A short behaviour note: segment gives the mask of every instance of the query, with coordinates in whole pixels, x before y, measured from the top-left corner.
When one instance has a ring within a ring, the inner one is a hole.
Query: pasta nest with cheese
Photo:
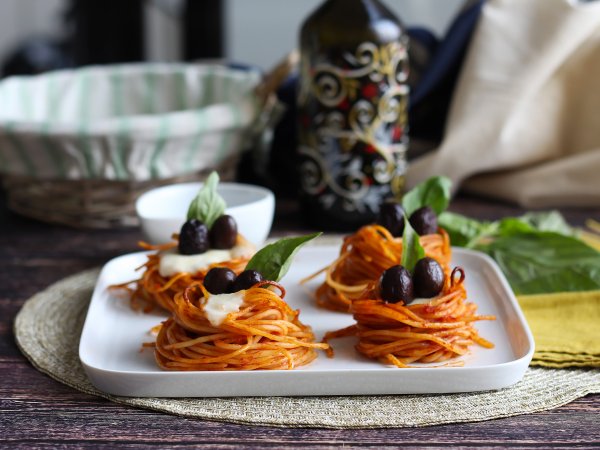
[[[177,247],[178,242],[153,246],[140,241],[139,245],[146,250],[156,250],[157,252],[148,255],[145,263],[135,270],[143,270],[140,278],[117,285],[110,286],[114,289],[123,289],[127,291],[132,309],[148,312],[158,307],[170,312],[174,310],[174,299],[177,294],[182,292],[190,285],[201,282],[209,271],[215,267],[226,267],[238,274],[243,271],[251,257],[246,256],[207,265],[206,267],[193,273],[182,272],[169,276],[161,276],[160,269],[161,251],[169,250]],[[251,245],[242,235],[238,234],[236,245],[246,246]]]
[[[155,357],[158,364],[163,370],[205,370],[209,371],[224,370],[292,369],[308,364],[317,357],[316,349],[328,349],[328,344],[314,342],[315,338],[310,328],[298,320],[299,311],[293,310],[283,299],[285,291],[282,286],[272,281],[266,281],[241,292],[243,296],[243,302],[237,312],[230,312],[220,324],[216,325],[210,322],[204,308],[210,295],[202,284],[196,284],[175,295],[174,301],[173,316],[162,324],[155,343]]]

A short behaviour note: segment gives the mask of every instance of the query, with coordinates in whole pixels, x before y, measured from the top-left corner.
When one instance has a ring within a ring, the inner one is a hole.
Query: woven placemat
[[[444,395],[410,395],[323,397],[257,397],[235,398],[186,398],[182,399],[117,397],[100,392],[88,381],[78,357],[79,339],[92,292],[99,272],[95,269],[83,272],[60,281],[27,301],[16,318],[14,329],[17,343],[23,353],[37,369],[53,378],[78,390],[105,398],[118,403],[189,417],[241,423],[277,426],[354,428],[410,427],[449,423],[480,421],[540,411],[557,407],[590,393],[600,393],[600,370],[565,370],[529,369],[522,381],[513,387],[491,392]]]

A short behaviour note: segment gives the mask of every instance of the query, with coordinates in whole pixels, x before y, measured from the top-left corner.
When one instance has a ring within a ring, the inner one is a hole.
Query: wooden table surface
[[[194,447],[205,445],[217,448],[270,447],[276,448],[297,447],[431,447],[452,445],[469,447],[507,444],[522,447],[590,447],[600,445],[600,395],[589,395],[557,409],[539,413],[477,423],[457,424],[420,428],[357,430],[282,428],[250,426],[190,419],[120,405],[82,393],[59,383],[35,370],[16,347],[12,330],[14,318],[24,301],[34,294],[62,278],[88,268],[100,266],[113,257],[136,250],[136,243],[141,237],[139,230],[86,231],[48,225],[19,217],[7,211],[4,199],[0,200],[0,447],[43,448],[60,448],[70,446],[82,448],[101,448]],[[475,217],[493,219],[523,212],[513,207],[471,198],[461,198],[454,201],[451,209]],[[303,228],[298,225],[300,216],[294,205],[288,202],[278,206],[276,235]],[[600,210],[590,211],[573,210],[564,212],[571,224],[581,224],[588,217],[600,218]]]

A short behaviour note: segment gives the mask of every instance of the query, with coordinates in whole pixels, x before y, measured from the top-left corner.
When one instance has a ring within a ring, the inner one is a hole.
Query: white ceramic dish
[[[479,314],[494,314],[498,320],[476,322],[481,335],[496,344],[492,350],[474,346],[464,360],[464,367],[422,367],[407,369],[396,369],[362,357],[354,351],[354,338],[334,340],[335,358],[331,359],[322,354],[309,366],[290,371],[208,372],[164,372],[156,367],[151,349],[140,352],[141,344],[152,340],[149,329],[164,319],[165,315],[137,313],[131,310],[127,301],[110,294],[106,289],[110,284],[122,282],[134,277],[134,268],[145,260],[145,253],[128,254],[110,261],[103,269],[94,292],[80,341],[80,358],[91,382],[99,389],[114,395],[153,397],[273,396],[340,395],[365,395],[466,392],[499,389],[514,384],[522,378],[532,356],[534,347],[532,336],[509,286],[493,260],[480,253],[455,248],[453,263],[465,268],[468,297],[478,304]],[[352,317],[347,314],[325,311],[315,307],[309,293],[320,281],[316,280],[306,286],[297,285],[299,280],[335,258],[339,247],[312,246],[300,250],[289,273],[282,281],[287,290],[286,300],[294,307],[301,309],[300,319],[311,326],[319,340],[326,331],[344,327],[352,323]]]
[[[141,195],[136,202],[136,211],[141,223],[142,230],[147,240],[153,244],[159,244],[171,241],[171,235],[178,232],[185,220],[190,202],[197,194],[202,184],[201,182],[175,184],[153,189]],[[270,190],[252,185],[226,182],[218,185],[217,191],[225,199],[227,206],[226,213],[234,217],[238,225],[238,231],[246,237],[249,241],[258,246],[262,246],[270,231],[273,219],[275,204],[274,195]]]

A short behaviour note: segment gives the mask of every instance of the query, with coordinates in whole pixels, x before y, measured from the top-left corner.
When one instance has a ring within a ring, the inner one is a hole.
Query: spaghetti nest
[[[193,273],[182,272],[171,276],[162,276],[159,271],[161,252],[177,247],[177,242],[154,246],[140,241],[139,246],[146,250],[154,250],[158,252],[148,255],[147,262],[136,270],[143,270],[140,278],[117,285],[113,285],[110,289],[125,289],[128,293],[132,309],[148,312],[157,307],[172,312],[174,308],[174,298],[176,294],[184,291],[188,286],[202,281],[210,269],[214,267],[225,267],[231,269],[237,274],[243,271],[250,258],[245,256],[227,261],[211,264],[204,269]],[[247,245],[247,240],[238,234],[237,245]]]
[[[480,320],[495,320],[494,316],[476,316],[476,305],[466,301],[466,293],[464,285],[464,271],[457,266],[446,279],[443,293],[424,304],[413,304],[406,306],[401,302],[393,304],[376,299],[375,288],[372,288],[368,297],[354,301],[350,307],[357,324],[344,329],[327,333],[324,340],[347,336],[358,336],[357,351],[367,357],[400,367],[408,367],[412,363],[439,363],[467,353],[470,346],[476,343],[487,348],[493,348],[493,344],[479,336],[472,322]]]
[[[371,283],[378,280],[384,270],[395,265],[401,264],[402,252],[402,238],[394,238],[386,228],[378,225],[369,225],[361,228],[355,233],[345,238],[338,258],[329,266],[325,269],[326,279],[317,289],[315,293],[317,304],[322,307],[345,312],[349,311],[353,300],[363,297]],[[420,242],[425,251],[426,256],[433,258],[442,266],[447,278],[450,274],[450,268],[451,250],[449,237],[441,227],[438,234],[425,235],[420,237]]]
[[[291,369],[308,364],[316,358],[316,349],[328,349],[328,344],[314,342],[314,336],[310,328],[301,323],[298,319],[299,312],[291,309],[283,299],[285,292],[282,286],[270,281],[243,291],[243,302],[238,312],[229,313],[220,325],[214,326],[207,318],[203,308],[209,295],[201,284],[192,286],[175,296],[173,317],[164,322],[156,339],[155,350],[156,361],[162,369],[183,371],[192,370],[228,370]],[[273,291],[271,286],[279,290],[279,294]]]

